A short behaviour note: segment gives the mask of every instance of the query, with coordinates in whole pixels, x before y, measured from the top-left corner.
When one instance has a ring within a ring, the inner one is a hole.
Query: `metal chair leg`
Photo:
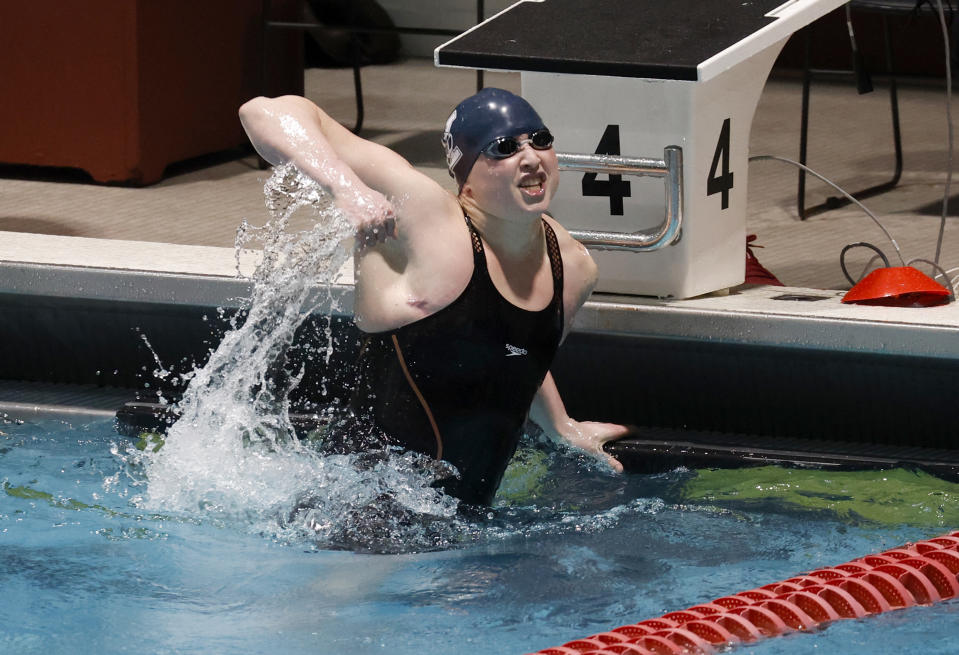
[[[362,86],[361,73],[361,50],[359,40],[355,32],[350,35],[353,63],[353,74],[356,103],[356,121],[354,126],[351,131],[355,134],[359,134],[362,128],[365,115]]]
[[[887,16],[882,16],[886,60],[890,81],[889,93],[893,135],[895,164],[892,178],[887,181],[850,194],[858,200],[878,195],[894,188],[901,178],[903,163],[897,82],[895,74],[892,35]],[[810,216],[850,204],[850,200],[844,197],[836,196],[827,197],[824,202],[808,209],[805,208],[805,171],[800,170],[799,192],[797,202],[799,216],[802,221]],[[809,84],[812,72],[809,66],[809,39],[807,35],[806,44],[806,64],[804,74],[803,99],[800,151],[800,163],[805,164],[807,151]]]
[[[485,5],[484,0],[477,0],[477,4],[476,23],[477,25],[485,20]],[[476,73],[476,93],[480,92],[484,87],[484,74],[482,69],[478,69]]]
[[[359,33],[372,33],[385,31],[402,33],[456,35],[456,31],[440,30],[429,28],[394,28],[392,30],[356,28],[356,6],[352,5],[353,12],[347,22],[350,27],[351,52],[356,104],[356,121],[351,131],[358,135],[362,129],[365,116],[361,71],[362,61],[362,50],[358,36]],[[304,22],[273,22],[269,21],[271,0],[263,0],[263,16],[262,33],[264,41],[264,53],[261,61],[260,80],[261,93],[266,94],[266,41],[269,28],[274,27],[292,29],[305,29],[318,26],[314,23]],[[477,24],[485,20],[485,0],[477,0]],[[476,88],[478,93],[484,86],[484,74],[482,70],[476,70]],[[261,166],[265,163],[261,161]]]
[[[356,33],[354,31],[351,35],[351,41],[353,60],[353,73],[356,102],[356,122],[351,131],[355,134],[359,134],[362,129],[365,114],[362,88],[361,73],[361,51]],[[477,24],[483,21],[485,17],[485,13],[484,0],[477,0]],[[482,70],[477,70],[476,77],[476,89],[478,93],[484,86],[484,75]]]
[[[806,165],[807,157],[808,133],[809,101],[812,72],[810,64],[810,34],[807,27],[804,31],[804,66],[802,92],[800,144],[799,163]],[[806,216],[805,205],[806,177],[806,171],[800,167],[798,174],[797,208],[800,220],[805,220]]]

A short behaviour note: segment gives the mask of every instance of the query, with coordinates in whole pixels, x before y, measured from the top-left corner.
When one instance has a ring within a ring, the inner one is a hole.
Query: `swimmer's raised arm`
[[[331,193],[337,205],[355,227],[359,247],[354,260],[355,277],[354,314],[357,325],[367,331],[385,330],[414,320],[423,313],[419,303],[443,296],[445,286],[459,284],[466,266],[471,265],[469,240],[463,239],[458,248],[451,231],[466,232],[457,198],[392,150],[354,135],[312,102],[296,95],[276,98],[256,98],[244,104],[239,111],[242,124],[255,148],[265,159],[275,165],[291,162]]]
[[[257,97],[247,102],[239,110],[240,119],[254,147],[263,158],[275,165],[291,162],[329,191],[350,220],[360,229],[392,221],[396,210],[390,200],[400,195],[413,201],[404,205],[404,214],[430,216],[434,205],[446,207],[451,198],[440,186],[416,170],[402,157],[389,149],[356,136],[307,99],[297,96],[284,96],[276,98]]]

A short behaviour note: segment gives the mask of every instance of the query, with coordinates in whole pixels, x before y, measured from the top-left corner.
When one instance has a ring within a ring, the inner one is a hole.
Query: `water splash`
[[[143,474],[144,485],[137,502],[145,508],[193,514],[242,525],[285,541],[311,541],[321,546],[381,551],[412,550],[441,547],[456,540],[460,524],[456,516],[456,501],[430,486],[436,475],[425,456],[385,452],[373,464],[360,456],[323,456],[298,438],[289,416],[289,394],[303,374],[282,371],[297,328],[323,304],[334,305],[331,285],[352,251],[354,229],[319,185],[290,165],[277,168],[265,186],[266,203],[272,217],[262,228],[243,223],[237,233],[237,251],[255,241],[262,243],[263,259],[252,276],[252,294],[243,312],[204,366],[184,376],[187,387],[175,408],[180,418],[168,429],[162,449],[129,450],[122,456]],[[331,331],[327,324],[327,343],[311,344],[328,363],[333,345]],[[300,224],[306,213],[308,229],[292,230],[294,215]]]
[[[450,471],[427,456],[396,451],[350,455],[321,454],[309,439],[299,439],[289,417],[289,396],[304,372],[285,373],[286,353],[291,347],[307,347],[328,363],[334,346],[329,322],[319,343],[293,344],[297,328],[323,305],[336,310],[331,285],[353,249],[353,228],[318,185],[291,166],[278,167],[264,188],[272,219],[260,228],[243,223],[237,233],[237,253],[255,241],[262,244],[262,261],[253,274],[251,299],[204,366],[181,377],[185,391],[175,408],[179,416],[162,441],[157,438],[143,440],[144,448],[113,449],[126,464],[138,507],[191,520],[206,520],[263,534],[283,543],[384,553],[420,551],[482,543],[489,545],[514,539],[611,528],[627,517],[658,512],[662,501],[628,500],[613,492],[608,502],[593,484],[581,494],[591,501],[570,501],[571,488],[552,489],[557,470],[577,463],[556,453],[544,454],[539,445],[526,444],[506,474],[498,508],[469,515],[462,512],[457,501],[432,485]],[[170,382],[173,375],[156,356],[156,376]],[[578,479],[599,474],[581,466]]]

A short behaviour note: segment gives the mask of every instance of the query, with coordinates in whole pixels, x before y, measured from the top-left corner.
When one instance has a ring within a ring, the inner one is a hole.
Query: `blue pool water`
[[[335,541],[311,539],[308,531],[287,529],[288,517],[268,518],[260,508],[226,514],[205,509],[165,511],[144,501],[147,482],[124,452],[130,441],[117,436],[110,420],[72,417],[27,418],[22,422],[7,419],[0,426],[0,653],[53,655],[61,653],[334,654],[523,654],[688,606],[947,531],[952,525],[872,525],[823,512],[795,512],[771,503],[758,511],[726,506],[684,505],[675,492],[692,473],[685,470],[659,476],[613,476],[565,454],[525,450],[525,464],[512,471],[490,519],[449,519],[446,534],[453,543],[439,550],[393,554],[364,554],[335,549]],[[857,620],[838,622],[814,633],[769,639],[733,650],[756,654],[787,653],[953,653],[959,631],[959,604],[954,601]]]

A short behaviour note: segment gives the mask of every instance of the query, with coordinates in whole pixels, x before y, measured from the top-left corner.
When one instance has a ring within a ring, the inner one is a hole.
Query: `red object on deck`
[[[752,249],[764,247],[753,243],[757,239],[757,235],[747,235],[745,271],[745,278],[744,283],[749,284],[757,284],[775,286],[784,286],[780,280],[760,263]]]
[[[856,284],[842,299],[842,303],[850,303],[905,307],[925,307],[943,304],[949,301],[950,294],[947,289],[925,274],[909,265],[902,267],[887,267],[874,270]]]
[[[582,639],[539,651],[532,655],[642,655],[646,653],[711,653],[725,646],[796,631],[807,631],[832,621],[865,616],[916,605],[928,604],[959,596],[959,531],[857,559],[835,567],[822,569],[702,604]]]

